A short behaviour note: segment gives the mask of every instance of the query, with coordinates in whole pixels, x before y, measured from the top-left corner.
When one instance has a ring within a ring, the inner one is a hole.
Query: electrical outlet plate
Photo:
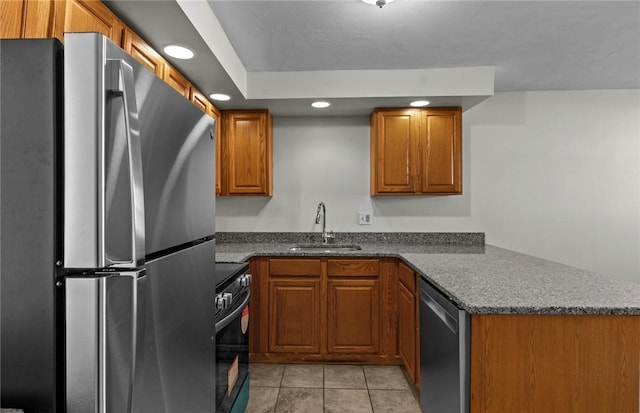
[[[359,212],[359,224],[362,225],[371,225],[372,223],[372,214],[369,212]]]

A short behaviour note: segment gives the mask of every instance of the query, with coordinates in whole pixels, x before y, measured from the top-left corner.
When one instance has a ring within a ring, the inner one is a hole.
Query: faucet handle
[[[326,243],[334,243],[335,241],[335,233],[332,231],[327,231],[325,234]]]

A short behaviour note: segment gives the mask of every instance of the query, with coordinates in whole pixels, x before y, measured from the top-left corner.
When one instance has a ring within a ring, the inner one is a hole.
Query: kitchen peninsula
[[[398,342],[402,340],[397,331],[404,313],[398,310],[399,284],[404,288],[398,268],[407,267],[436,287],[460,307],[471,314],[471,412],[528,412],[551,411],[638,412],[640,348],[640,285],[610,280],[590,272],[485,244],[482,234],[360,234],[338,234],[338,243],[360,244],[362,250],[336,253],[292,252],[288,249],[295,243],[310,242],[315,234],[221,233],[216,252],[216,261],[251,261],[255,289],[252,295],[252,352],[262,362],[273,356],[283,357],[283,353],[270,353],[269,312],[276,308],[263,302],[273,297],[269,277],[270,262],[282,266],[282,259],[307,266],[316,259],[322,275],[313,279],[325,296],[332,281],[330,268],[349,263],[357,266],[358,260],[379,260],[379,317],[374,320],[381,333],[376,335],[378,359],[390,364],[404,364],[409,374],[415,360],[400,357]],[[372,363],[371,355],[350,354],[350,360]],[[326,360],[339,360],[327,350]],[[331,304],[321,308],[331,313]],[[419,386],[419,377],[414,377],[414,383]],[[321,342],[321,348],[332,347]],[[310,355],[305,361],[315,361]]]

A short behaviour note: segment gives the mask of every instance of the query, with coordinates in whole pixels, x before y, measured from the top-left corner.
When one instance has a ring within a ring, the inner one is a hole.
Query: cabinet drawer
[[[403,263],[401,262],[398,269],[398,275],[399,279],[406,288],[411,292],[415,294],[416,292],[416,275],[414,271]]]
[[[270,259],[269,262],[270,268],[269,272],[271,276],[320,276],[321,272],[321,261],[318,259]]]
[[[327,268],[328,276],[379,276],[379,260],[375,259],[341,259],[337,260],[331,259],[327,261]]]

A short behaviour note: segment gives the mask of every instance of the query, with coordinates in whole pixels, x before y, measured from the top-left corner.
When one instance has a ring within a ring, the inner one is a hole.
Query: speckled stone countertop
[[[402,259],[425,279],[437,287],[459,306],[472,314],[589,314],[640,315],[640,284],[614,280],[580,269],[481,243],[453,244],[435,244],[359,243],[363,250],[358,251],[329,253],[321,252],[289,252],[292,242],[228,242],[217,240],[216,251],[216,262],[236,262],[245,261],[254,256],[289,256],[398,257]]]

